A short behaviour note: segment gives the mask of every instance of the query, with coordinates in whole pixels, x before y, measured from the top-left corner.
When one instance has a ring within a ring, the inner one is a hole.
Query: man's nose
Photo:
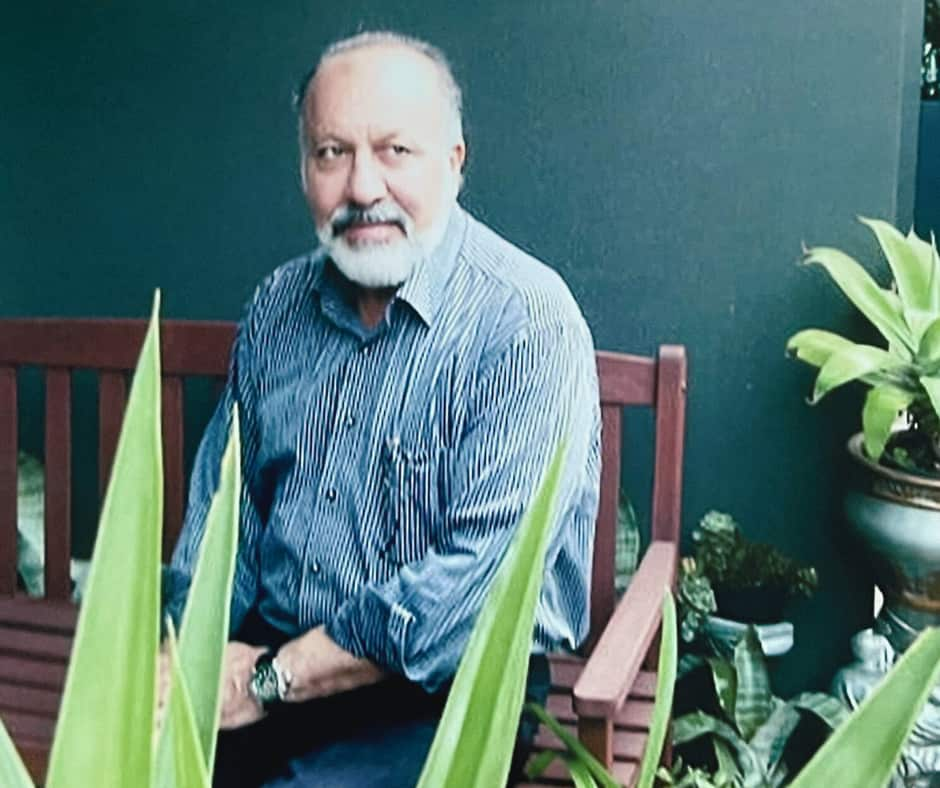
[[[347,186],[347,197],[350,202],[365,206],[371,205],[385,197],[387,190],[381,168],[376,160],[370,154],[361,155],[357,153],[350,171]]]

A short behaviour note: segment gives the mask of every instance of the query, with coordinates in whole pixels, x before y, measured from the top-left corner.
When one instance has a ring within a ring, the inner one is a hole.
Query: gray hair
[[[460,139],[463,134],[462,115],[463,111],[462,92],[453,74],[450,64],[443,52],[436,46],[417,38],[392,31],[365,31],[332,43],[324,50],[315,66],[306,73],[300,82],[294,94],[294,107],[300,117],[302,124],[302,109],[310,84],[324,63],[331,58],[354,50],[371,46],[394,45],[405,47],[426,57],[436,66],[450,116],[452,134],[455,141]]]

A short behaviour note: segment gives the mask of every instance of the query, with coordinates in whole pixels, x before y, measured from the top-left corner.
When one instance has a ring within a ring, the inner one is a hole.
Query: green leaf
[[[733,748],[736,753],[740,773],[756,772],[761,773],[760,765],[747,743],[733,727],[725,722],[703,712],[697,711],[678,718],[673,721],[673,742],[678,745],[687,743],[708,734],[712,734],[719,737]]]
[[[716,784],[730,783],[739,773],[738,765],[731,751],[728,747],[721,739],[713,738],[712,743],[718,769],[714,775]]]
[[[734,719],[734,712],[737,690],[737,679],[734,667],[731,663],[720,657],[708,657],[707,661],[711,670],[712,679],[717,699],[722,710],[729,719]]]
[[[532,757],[526,766],[525,771],[526,776],[530,779],[536,779],[541,776],[550,764],[557,758],[561,758],[561,753],[551,750],[545,750]]]
[[[542,583],[546,550],[554,517],[555,501],[564,454],[564,446],[560,446],[534,499],[529,507],[505,557],[474,626],[418,783],[419,788],[487,788],[506,784],[525,690],[525,682],[533,634],[535,607]]]
[[[902,390],[890,385],[880,385],[869,390],[863,407],[862,416],[865,450],[869,457],[876,460],[881,457],[895,421],[900,413],[908,407],[915,398],[914,392]]]
[[[821,368],[815,384],[811,404],[817,403],[823,396],[841,385],[880,371],[894,371],[909,366],[906,362],[883,349],[868,345],[857,344],[834,353]]]
[[[804,692],[789,701],[790,706],[810,712],[820,719],[832,729],[838,728],[849,716],[849,712],[845,705],[837,698],[823,693],[813,692]]]
[[[160,780],[170,778],[168,784],[178,788],[210,788],[210,780],[204,752],[200,743],[195,716],[182,667],[171,622],[167,639],[169,652],[171,671],[170,694],[167,709],[167,722],[172,731],[171,738],[167,739],[170,743],[170,758],[166,767],[169,771],[167,775],[159,774]]]
[[[131,774],[136,785],[151,785],[155,692],[155,676],[159,631],[159,565],[163,483],[161,437],[158,293],[155,297],[152,316],[133,381],[102,512],[85,597],[81,609],[50,759],[47,784],[49,788],[125,786]]]
[[[2,721],[0,721],[0,784],[6,788],[34,788],[33,783]]]
[[[934,312],[940,312],[940,262],[932,232],[930,243],[918,237],[912,227],[906,238],[911,249],[918,257],[923,268],[929,271],[928,285],[927,310]]]
[[[221,462],[218,488],[212,499],[182,622],[179,645],[180,659],[192,705],[202,751],[205,755],[205,766],[211,772],[214,761],[220,706],[220,679],[225,647],[228,639],[230,606],[221,602],[231,598],[238,534],[239,498],[241,487],[240,464],[239,417],[236,405],[231,415],[229,437]],[[157,775],[162,785],[168,785],[173,721],[168,710],[168,719],[160,738],[157,755]]]
[[[880,288],[877,284],[859,263],[836,248],[816,247],[807,251],[804,260],[804,264],[817,264],[823,266],[845,295],[868,319],[890,343],[895,343],[905,348],[912,354],[915,349],[914,342],[903,316],[900,300],[888,291]]]
[[[801,717],[798,711],[789,704],[780,702],[767,719],[755,732],[749,743],[752,750],[762,763],[767,774],[776,769],[778,762],[782,755],[789,738],[800,721]]]
[[[834,353],[853,347],[855,343],[835,333],[819,329],[805,329],[792,336],[788,341],[786,351],[800,360],[817,367],[822,367]]]
[[[593,777],[589,769],[578,759],[569,756],[564,758],[566,764],[573,781],[575,788],[598,788],[598,784]]]
[[[525,709],[533,714],[551,731],[559,738],[573,756],[582,762],[603,788],[619,788],[619,784],[616,779],[587,749],[577,738],[573,736],[543,708],[537,704],[527,703]],[[641,788],[638,783],[636,788]]]
[[[878,685],[842,726],[835,731],[791,784],[792,788],[817,788],[821,786],[838,786],[842,788],[875,788],[886,785],[921,710],[940,677],[940,629],[931,628],[923,632]]]
[[[936,317],[929,325],[924,332],[921,338],[918,349],[917,357],[919,361],[927,362],[932,361],[940,361],[940,317]]]
[[[734,714],[734,719],[743,740],[750,740],[754,733],[768,718],[772,710],[772,697],[765,659],[754,626],[749,626],[744,635],[737,643],[734,650],[734,661],[737,678],[737,690]]]
[[[646,745],[637,782],[637,788],[652,788],[657,767],[661,759],[662,750],[665,740],[672,708],[677,667],[677,640],[675,604],[671,593],[667,587],[664,592],[661,636],[655,704]]]
[[[935,413],[940,417],[940,378],[932,376],[921,376],[919,381],[927,393],[929,399]]]
[[[889,223],[883,221],[859,217],[859,221],[867,226],[874,233],[889,265],[900,296],[905,309],[922,310],[927,311],[930,307],[929,290],[931,269],[913,247],[905,236]]]

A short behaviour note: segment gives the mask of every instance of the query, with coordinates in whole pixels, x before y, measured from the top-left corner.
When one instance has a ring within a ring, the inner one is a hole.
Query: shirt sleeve
[[[568,440],[553,536],[549,547],[546,575],[536,617],[552,623],[548,628],[574,648],[587,633],[589,582],[599,474],[599,409],[595,359],[589,332],[583,323],[568,323],[517,336],[479,376],[471,396],[467,427],[450,460],[454,480],[443,510],[449,549],[432,548],[420,561],[406,565],[386,584],[368,584],[345,602],[327,625],[327,633],[341,646],[356,655],[367,657],[433,691],[452,677],[497,568],[555,450],[563,438]]]
[[[255,396],[247,369],[249,361],[246,321],[240,323],[231,355],[227,381],[219,402],[201,440],[194,463],[190,484],[187,509],[182,529],[170,565],[163,570],[163,602],[164,616],[169,615],[179,627],[196,563],[213,494],[218,488],[221,459],[227,442],[233,405],[238,403],[241,443],[242,479],[240,506],[239,541],[234,575],[230,625],[230,632],[236,631],[258,595],[259,581],[259,545],[262,519],[259,515],[258,491],[252,489],[253,470],[258,447],[258,432],[254,411]]]

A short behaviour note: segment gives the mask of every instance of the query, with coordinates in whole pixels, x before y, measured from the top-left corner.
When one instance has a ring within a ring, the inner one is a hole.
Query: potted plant
[[[696,546],[694,557],[684,559],[680,568],[678,598],[683,639],[690,643],[701,630],[717,652],[727,653],[743,635],[750,623],[759,625],[757,632],[767,655],[784,654],[792,645],[792,625],[783,621],[786,602],[793,596],[812,596],[818,584],[816,569],[801,564],[771,545],[751,541],[744,537],[732,515],[711,510],[701,520],[693,535]]]
[[[830,391],[855,380],[869,387],[861,413],[862,431],[848,442],[856,478],[846,499],[846,516],[873,558],[877,582],[886,596],[880,624],[897,650],[903,650],[921,627],[940,622],[940,262],[935,243],[923,240],[911,231],[906,236],[884,221],[860,219],[874,234],[893,277],[889,286],[880,286],[856,260],[833,248],[816,247],[805,250],[804,264],[821,266],[883,338],[879,345],[856,343],[826,330],[808,329],[796,333],[786,345],[790,355],[819,368],[810,402],[815,404]]]

